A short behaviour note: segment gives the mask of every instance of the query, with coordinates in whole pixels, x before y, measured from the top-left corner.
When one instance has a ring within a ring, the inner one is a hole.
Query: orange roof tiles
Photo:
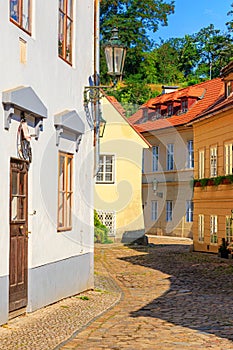
[[[174,126],[180,126],[185,124],[193,120],[199,115],[214,105],[223,98],[224,90],[224,83],[220,77],[215,79],[211,80],[170,93],[163,95],[169,95],[168,99],[170,100],[172,94],[176,99],[179,93],[179,97],[180,96],[198,97],[197,101],[189,108],[187,112],[179,115],[174,115],[168,118],[163,118],[154,120],[149,120],[143,123],[139,123],[135,125],[142,118],[143,114],[142,108],[140,109],[128,120],[135,126],[139,132],[143,132],[162,129]],[[149,107],[148,110],[149,113],[155,114],[155,109],[151,109],[152,105],[157,104],[155,100],[159,98],[161,100],[161,95],[155,98],[148,101],[146,105]]]

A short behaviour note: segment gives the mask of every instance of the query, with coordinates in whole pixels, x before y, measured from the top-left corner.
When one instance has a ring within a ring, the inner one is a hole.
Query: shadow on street
[[[233,260],[221,259],[215,255],[195,252],[189,252],[189,245],[175,244],[157,244],[152,247],[134,246],[128,246],[132,249],[140,251],[140,255],[121,258],[123,260],[135,265],[140,265],[152,269],[158,270],[169,275],[170,285],[170,289],[160,297],[152,301],[141,308],[131,313],[131,317],[152,317],[162,319],[173,324],[194,329],[202,333],[210,333],[233,341]]]

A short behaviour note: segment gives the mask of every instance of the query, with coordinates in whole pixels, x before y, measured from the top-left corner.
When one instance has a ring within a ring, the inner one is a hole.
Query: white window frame
[[[187,168],[192,169],[194,168],[194,155],[193,140],[189,140],[187,143],[188,158],[187,161]]]
[[[159,168],[159,146],[153,146],[152,149],[152,170],[153,172],[157,172]]]
[[[229,243],[233,241],[233,225],[232,221],[231,216],[226,216],[225,227],[226,237],[226,241]]]
[[[198,241],[200,242],[204,242],[204,216],[203,214],[199,214],[198,217]]]
[[[225,146],[225,174],[228,175],[232,174],[233,172],[233,144],[231,143],[226,143]]]
[[[204,178],[205,174],[205,151],[202,149],[203,150],[199,150],[199,155],[198,170],[198,174],[200,179],[203,178]]]
[[[99,157],[99,170],[96,177],[96,183],[99,184],[111,184],[115,183],[115,155],[111,154],[101,154]],[[109,164],[111,164],[112,167],[111,171],[107,171],[108,169]],[[107,160],[110,156],[111,158],[111,163],[108,163],[107,164]],[[110,173],[112,175],[111,179],[107,179],[107,177]]]
[[[173,218],[173,201],[169,200],[167,200],[166,203],[166,222],[171,222]]]
[[[174,170],[174,144],[172,143],[168,144],[167,145],[167,168],[168,172],[170,170]]]
[[[217,175],[217,146],[214,146],[210,148],[210,177],[216,177]]]
[[[211,215],[210,218],[210,243],[213,244],[217,244],[218,242],[218,219],[217,215]]]
[[[186,203],[186,222],[193,222],[193,201],[191,200],[187,200]]]
[[[151,203],[151,220],[153,221],[157,221],[158,217],[158,201],[154,200],[152,200]]]

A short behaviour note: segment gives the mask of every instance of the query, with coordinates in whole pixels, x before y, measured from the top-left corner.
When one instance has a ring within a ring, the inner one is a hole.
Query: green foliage
[[[227,23],[228,32],[222,32],[216,28],[211,24],[192,35],[187,34],[182,38],[171,38],[165,41],[160,38],[160,42],[155,44],[150,37],[150,32],[156,32],[159,25],[167,25],[169,15],[175,12],[175,1],[163,0],[145,0],[144,2],[137,0],[102,0],[100,4],[101,44],[109,39],[111,35],[111,30],[114,26],[118,26],[120,39],[128,47],[127,52],[125,66],[124,86],[114,91],[114,95],[124,106],[129,116],[136,108],[152,97],[158,95],[150,90],[149,84],[173,85],[177,85],[181,87],[193,85],[205,80],[214,78],[219,76],[221,69],[229,63],[233,56],[233,44],[231,34],[233,31],[233,19]],[[101,52],[100,67],[102,84],[106,84],[110,82],[109,76],[105,73],[107,69],[102,49]],[[233,3],[228,14],[233,17]]]
[[[207,186],[208,180],[210,179],[206,178],[201,178],[203,179],[200,179],[201,186],[203,187]]]
[[[110,39],[111,34],[111,30],[114,26],[118,27],[120,39],[128,48],[125,65],[125,70],[127,78],[131,74],[137,74],[140,69],[140,64],[143,59],[143,53],[151,49],[153,44],[153,42],[150,36],[150,32],[156,32],[159,25],[166,26],[168,23],[168,16],[174,12],[174,1],[154,0],[147,0],[143,1],[135,0],[127,1],[129,0],[102,0],[100,3],[100,20],[101,42],[104,42]]]
[[[134,81],[132,77],[128,79],[124,82],[125,84],[124,86],[120,86],[116,89],[112,91],[111,90],[111,95],[113,95],[121,104],[125,110],[126,112],[126,116],[128,117],[135,113],[142,104],[146,102],[149,98],[155,97],[159,93],[155,91],[152,91],[150,87],[142,81],[136,77]]]
[[[96,243],[100,243],[105,244],[112,243],[112,239],[111,241],[108,237],[108,228],[104,225],[102,223],[99,218],[97,213],[95,209],[94,212],[94,242]]]
[[[78,298],[82,300],[88,300],[91,299],[87,296],[79,296]]]

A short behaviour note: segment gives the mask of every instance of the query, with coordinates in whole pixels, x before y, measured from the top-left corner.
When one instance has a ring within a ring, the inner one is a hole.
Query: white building
[[[0,324],[6,323],[10,313],[30,312],[63,298],[93,287],[93,195],[92,191],[93,179],[92,133],[83,109],[83,89],[93,71],[94,19],[94,2],[90,0],[27,0],[0,1],[0,32],[1,44],[0,67],[0,94],[2,101],[0,111],[0,143],[2,151],[0,178],[0,220],[1,224],[0,245],[1,256],[0,271]]]

